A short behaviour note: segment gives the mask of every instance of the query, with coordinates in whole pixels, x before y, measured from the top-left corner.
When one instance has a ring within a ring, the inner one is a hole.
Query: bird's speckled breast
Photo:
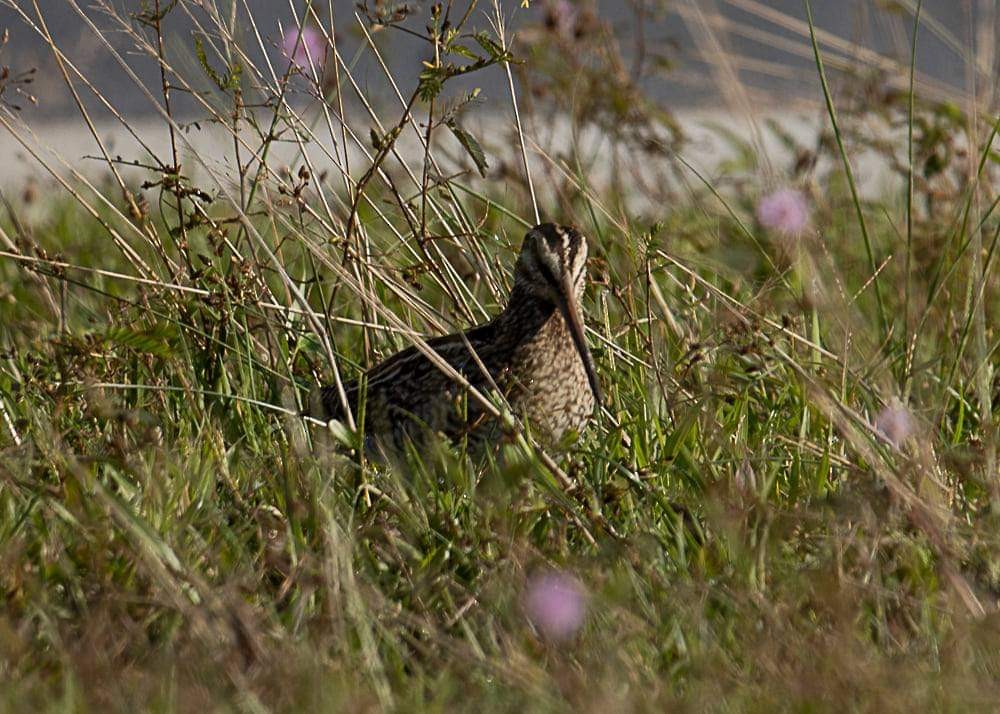
[[[584,364],[574,344],[565,321],[556,311],[535,334],[516,348],[510,364],[517,370],[512,374],[514,384],[508,394],[512,409],[524,416],[554,442],[559,441],[569,430],[582,431],[594,410],[595,398],[589,384]]]

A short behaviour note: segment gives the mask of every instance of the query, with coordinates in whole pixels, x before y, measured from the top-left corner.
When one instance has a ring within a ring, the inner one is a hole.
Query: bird
[[[587,240],[581,232],[570,226],[542,222],[526,233],[513,271],[513,285],[504,309],[488,322],[463,332],[427,340],[427,346],[484,395],[498,388],[516,416],[529,422],[533,432],[549,445],[557,445],[570,432],[582,432],[602,398],[596,367],[585,338],[581,302],[586,284]],[[466,389],[413,345],[369,369],[362,377],[343,385],[348,405],[357,419],[359,405],[363,402],[363,432],[366,452],[391,456],[403,455],[408,444],[422,449],[429,434],[442,435],[452,441],[467,437],[473,446],[494,443],[501,433],[498,422],[477,399],[469,397]],[[318,408],[312,409],[325,421],[344,420],[343,403],[335,385],[319,388]]]

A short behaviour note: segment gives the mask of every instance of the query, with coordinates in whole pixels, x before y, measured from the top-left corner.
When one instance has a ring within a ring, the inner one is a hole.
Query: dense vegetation
[[[357,20],[309,7],[283,30],[257,27],[238,4],[231,17],[184,0],[126,15],[103,1],[94,32],[130,41],[121,61],[161,63],[163,83],[152,94],[167,147],[120,157],[95,140],[104,175],[76,171],[78,157],[38,152],[52,176],[4,194],[0,223],[0,694],[7,709],[486,710],[825,710],[987,709],[1000,697],[1000,424],[997,106],[989,91],[945,97],[903,57],[889,71],[858,52],[855,67],[805,24],[796,46],[815,53],[812,135],[761,118],[750,138],[714,126],[727,147],[714,167],[698,164],[684,124],[643,89],[673,67],[663,56],[636,67],[587,3],[534,3],[515,42],[492,5],[448,2],[417,10],[368,2]],[[593,256],[585,308],[607,406],[578,441],[545,451],[516,421],[492,459],[474,460],[447,443],[397,472],[365,461],[347,424],[325,428],[298,416],[312,384],[348,377],[413,341],[483,321],[502,306],[519,242],[537,214],[584,230]],[[373,106],[328,29],[334,21],[363,39],[358,53],[380,58],[385,33],[417,33],[432,50],[423,67],[381,76],[387,91]],[[16,107],[31,88],[14,58],[0,55],[0,124],[28,147],[39,145]],[[474,122],[475,116],[513,114],[512,95],[485,97],[471,88],[485,71],[513,81],[520,121]],[[67,63],[66,75],[88,117],[108,111]],[[184,22],[189,63],[164,54],[162,35]],[[188,142],[202,130],[232,148],[205,157]],[[25,33],[38,19],[31,3],[3,0]],[[941,28],[908,14],[911,47]],[[192,101],[199,127],[175,115],[170,102]],[[753,90],[732,84],[719,97],[740,104]]]

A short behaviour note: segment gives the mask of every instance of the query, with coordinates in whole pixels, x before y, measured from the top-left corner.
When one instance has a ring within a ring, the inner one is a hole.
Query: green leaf
[[[159,323],[147,328],[123,327],[115,327],[105,331],[104,338],[108,343],[130,348],[136,351],[162,357],[166,357],[173,353],[173,346],[177,339],[177,328],[167,323]]]
[[[502,61],[507,59],[508,55],[500,45],[498,44],[484,32],[479,32],[473,36],[476,41],[490,56],[493,61]]]
[[[336,419],[331,419],[327,424],[327,428],[335,440],[339,443],[349,448],[360,449],[361,445],[356,433],[351,431],[344,422]]]
[[[479,60],[480,58],[471,50],[463,45],[458,44],[450,45],[449,50],[454,53],[472,60]]]
[[[447,71],[442,67],[433,67],[425,70],[419,76],[420,81],[418,87],[419,96],[421,101],[428,102],[432,100],[442,91],[444,81],[448,78]]]
[[[195,36],[195,53],[199,63],[206,74],[221,90],[225,90],[225,82],[211,66],[208,60],[201,37]]]
[[[195,44],[195,53],[198,61],[202,69],[215,85],[222,91],[234,91],[240,88],[243,70],[241,65],[237,60],[229,67],[227,73],[223,76],[216,72],[209,62],[201,37],[195,36],[194,40]]]
[[[236,90],[240,89],[243,70],[241,62],[234,61],[229,70],[229,72],[226,78],[226,89],[232,90]]]
[[[448,120],[447,125],[452,132],[472,159],[482,177],[486,178],[486,170],[489,168],[484,151],[476,139],[470,133],[459,127],[454,120]]]

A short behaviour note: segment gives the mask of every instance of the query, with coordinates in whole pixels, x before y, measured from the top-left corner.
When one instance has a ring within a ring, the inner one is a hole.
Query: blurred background
[[[566,31],[585,30],[590,12],[607,24],[621,44],[625,58],[639,65],[647,90],[681,107],[719,103],[719,90],[706,80],[717,66],[718,57],[704,61],[703,21],[725,39],[726,49],[742,84],[784,96],[816,98],[814,62],[801,34],[806,15],[801,0],[604,0],[580,3],[533,0],[527,9],[509,0],[505,4],[514,32],[535,24],[554,23]],[[79,14],[84,13],[97,27],[104,27],[104,12],[88,3],[70,3],[63,0],[41,0],[37,4],[53,37],[85,75],[97,79],[101,89],[122,110],[132,114],[153,112],[148,100],[135,87]],[[973,48],[976,32],[991,31],[998,21],[993,0],[924,0],[922,13],[926,22],[940,25],[941,33],[927,32],[921,42],[917,68],[931,79],[961,91],[966,74],[965,54]],[[814,20],[822,31],[890,58],[908,62],[911,15],[916,0],[822,0],[813,3]],[[0,5],[0,27],[11,31],[3,62],[19,68],[38,67],[36,90],[40,103],[37,113],[54,122],[74,113],[73,103],[46,43],[11,10]],[[275,49],[280,42],[280,29],[295,25],[288,3],[246,0],[266,40]],[[332,1],[334,23],[343,55],[352,57],[363,42],[355,18],[361,4],[351,0]],[[395,33],[382,44],[392,62],[401,67],[428,57],[426,45],[419,40]],[[165,38],[177,56],[196,28],[182,13],[172,13]],[[358,75],[380,84],[378,69],[368,55],[359,57]],[[155,91],[157,78],[156,68],[144,59],[132,67]],[[120,2],[114,3],[126,13],[152,3]],[[494,84],[483,88],[490,93],[502,88],[502,72],[493,73]],[[859,70],[864,66],[864,57],[855,57]],[[215,3],[225,15],[227,2]],[[481,11],[485,17],[490,8],[484,3]]]
[[[585,93],[588,70],[600,79],[617,74],[615,85],[676,113],[726,108],[725,121],[732,120],[732,111],[788,114],[820,108],[821,97],[803,3],[799,0],[646,0],[616,1],[521,0],[502,3],[514,40],[530,47],[532,72],[547,75],[548,84],[576,82],[579,87],[560,87],[559,96]],[[24,117],[42,137],[57,137],[63,149],[73,146],[80,157],[89,151],[88,137],[52,53],[42,35],[48,32],[70,62],[131,122],[156,116],[154,105],[103,43],[110,41],[129,61],[128,67],[155,97],[160,97],[156,64],[135,52],[126,33],[114,26],[109,9],[132,19],[155,8],[152,2],[83,3],[44,0],[0,3],[0,29],[10,36],[0,59],[13,73],[38,68],[30,92],[37,102],[17,100]],[[907,67],[915,0],[825,0],[812,3],[818,38],[834,83],[844,75],[862,79],[875,94],[897,89],[907,73],[892,71]],[[997,76],[993,45],[998,19],[997,4],[991,0],[926,0],[922,6],[923,31],[917,59],[918,86],[925,97],[967,105],[973,72],[978,69],[981,93]],[[333,1],[316,12],[321,23],[334,29],[339,52],[370,100],[391,99],[391,90],[371,52],[365,52],[360,19],[406,6],[419,11],[421,3]],[[235,31],[252,59],[281,59],[282,34],[297,26],[305,5],[246,0],[232,14]],[[189,12],[170,12],[163,26],[165,54],[174,67],[207,87],[193,49],[201,21]],[[403,71],[430,53],[425,42],[406,33],[375,30],[373,37],[394,75],[416,82],[416,73]],[[481,89],[483,102],[466,110],[469,118],[508,119],[493,100],[506,93],[504,72],[496,66],[467,83]],[[4,179],[17,179],[34,169],[5,131],[0,134],[0,155],[19,160],[6,163]],[[119,132],[110,112],[86,90],[80,97],[112,142]],[[197,107],[184,92],[173,93],[174,112],[180,117],[197,117]],[[487,29],[492,21],[489,3],[473,9],[473,25]],[[546,83],[521,71],[518,81],[531,87],[533,96],[544,94]],[[203,5],[224,19],[234,8],[222,0]],[[243,22],[248,15],[256,19],[254,28]]]

